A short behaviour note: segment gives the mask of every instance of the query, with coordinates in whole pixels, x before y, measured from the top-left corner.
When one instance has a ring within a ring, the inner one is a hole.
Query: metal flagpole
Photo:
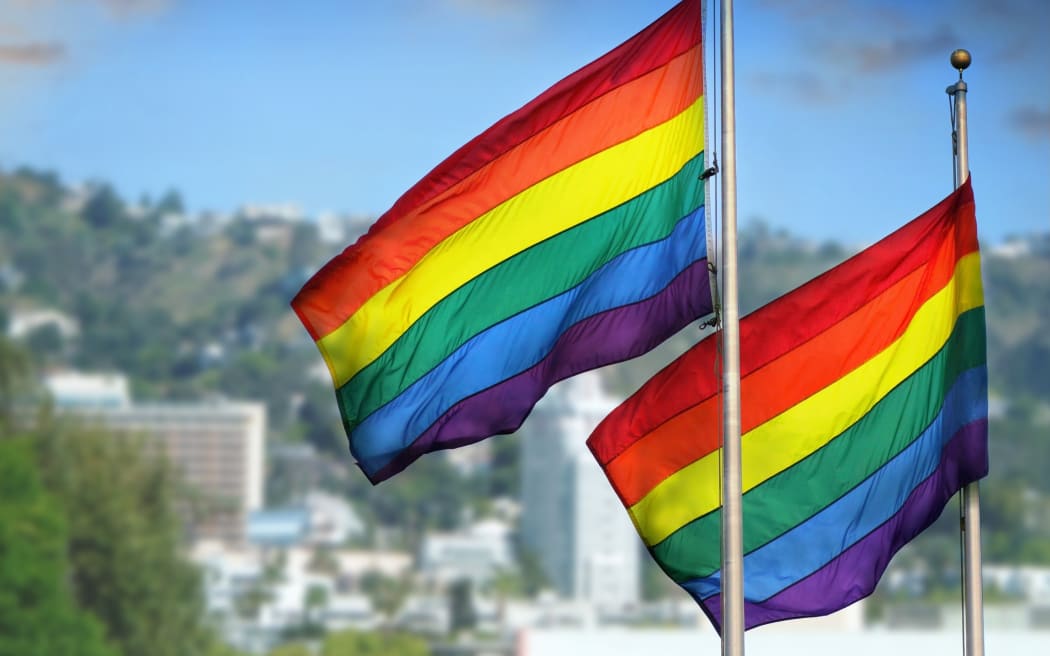
[[[964,603],[963,627],[964,631],[964,655],[969,656],[984,656],[983,595],[979,492],[978,482],[974,481],[963,488],[960,508],[963,549],[963,581]],[[952,66],[959,71],[959,80],[945,91],[954,99],[953,121],[954,175],[956,188],[963,184],[969,174],[968,163],[967,118],[966,98],[967,86],[962,77],[963,71],[972,63],[969,51],[959,49],[952,53],[950,59]]]
[[[722,611],[722,656],[744,656],[743,550],[742,489],[740,429],[739,312],[738,302],[735,131],[734,58],[733,33],[733,0],[721,0],[721,67],[722,91],[721,114],[722,156],[721,176],[723,205],[722,271],[724,284],[723,301],[723,408],[722,557],[721,597]]]

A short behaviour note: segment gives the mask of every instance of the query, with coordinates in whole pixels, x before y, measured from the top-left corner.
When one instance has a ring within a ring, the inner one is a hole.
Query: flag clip
[[[699,180],[705,181],[719,172],[719,168],[717,160],[717,155],[715,155],[712,166],[705,169],[699,176]]]

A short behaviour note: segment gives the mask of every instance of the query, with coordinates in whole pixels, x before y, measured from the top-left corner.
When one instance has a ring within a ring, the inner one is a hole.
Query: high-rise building
[[[618,403],[603,392],[599,373],[589,372],[570,379],[554,387],[536,407],[525,425],[521,439],[522,459],[522,501],[521,532],[524,543],[538,559],[553,587],[564,597],[591,602],[600,608],[617,609],[638,602],[640,589],[640,541],[627,514],[586,445],[586,440],[592,430]]]
[[[76,395],[77,403],[65,404],[56,395],[56,406],[61,410],[76,413],[118,434],[143,436],[146,447],[162,450],[182,479],[194,493],[194,503],[187,527],[194,539],[217,539],[234,545],[244,541],[247,514],[262,507],[264,499],[264,444],[266,425],[265,404],[256,402],[163,403],[148,404],[84,403],[85,395]]]
[[[161,442],[170,462],[181,472],[185,482],[201,494],[205,510],[191,526],[195,538],[212,538],[234,543],[243,540],[248,513],[262,507],[264,499],[264,440],[266,420],[265,404],[256,402],[223,402],[208,404],[162,404],[140,405],[104,411],[104,420],[111,429],[123,432],[144,434]]]

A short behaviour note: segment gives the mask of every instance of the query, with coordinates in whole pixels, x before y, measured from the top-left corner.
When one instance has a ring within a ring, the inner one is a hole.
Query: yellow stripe
[[[931,358],[948,340],[958,315],[983,304],[979,254],[975,252],[960,259],[951,281],[920,308],[901,337],[879,354],[827,387],[745,434],[742,439],[743,488],[745,492],[813,453],[869,412],[876,403]],[[720,449],[669,476],[629,509],[630,513],[645,543],[655,545],[687,523],[719,507]]]
[[[468,224],[436,246],[407,273],[367,300],[344,324],[318,341],[318,347],[328,364],[338,388],[384,352],[396,339],[437,302],[475,277],[518,252],[615,207],[667,179],[703,149],[704,106],[702,96],[691,107],[674,118],[627,141],[600,152],[530,187]]]

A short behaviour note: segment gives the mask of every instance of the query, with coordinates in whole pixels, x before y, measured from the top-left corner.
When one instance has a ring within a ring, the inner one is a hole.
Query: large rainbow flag
[[[987,397],[984,308],[972,193],[969,181],[948,198],[896,232],[838,266],[741,320],[741,375],[745,625],[749,628],[783,619],[829,614],[871,593],[893,554],[931,524],[955,491],[987,474]],[[705,339],[658,374],[600,424],[587,443],[614,486],[655,561],[699,602],[716,627],[720,629],[720,484],[721,398],[716,336]]]
[[[328,364],[353,455],[373,484],[396,473],[425,452],[458,446],[515,430],[552,384],[575,374],[642,354],[711,309],[703,183],[704,108],[700,0],[686,0],[614,50],[566,78],[459,149],[401,197],[361,238],[322,268],[291,302]]]

